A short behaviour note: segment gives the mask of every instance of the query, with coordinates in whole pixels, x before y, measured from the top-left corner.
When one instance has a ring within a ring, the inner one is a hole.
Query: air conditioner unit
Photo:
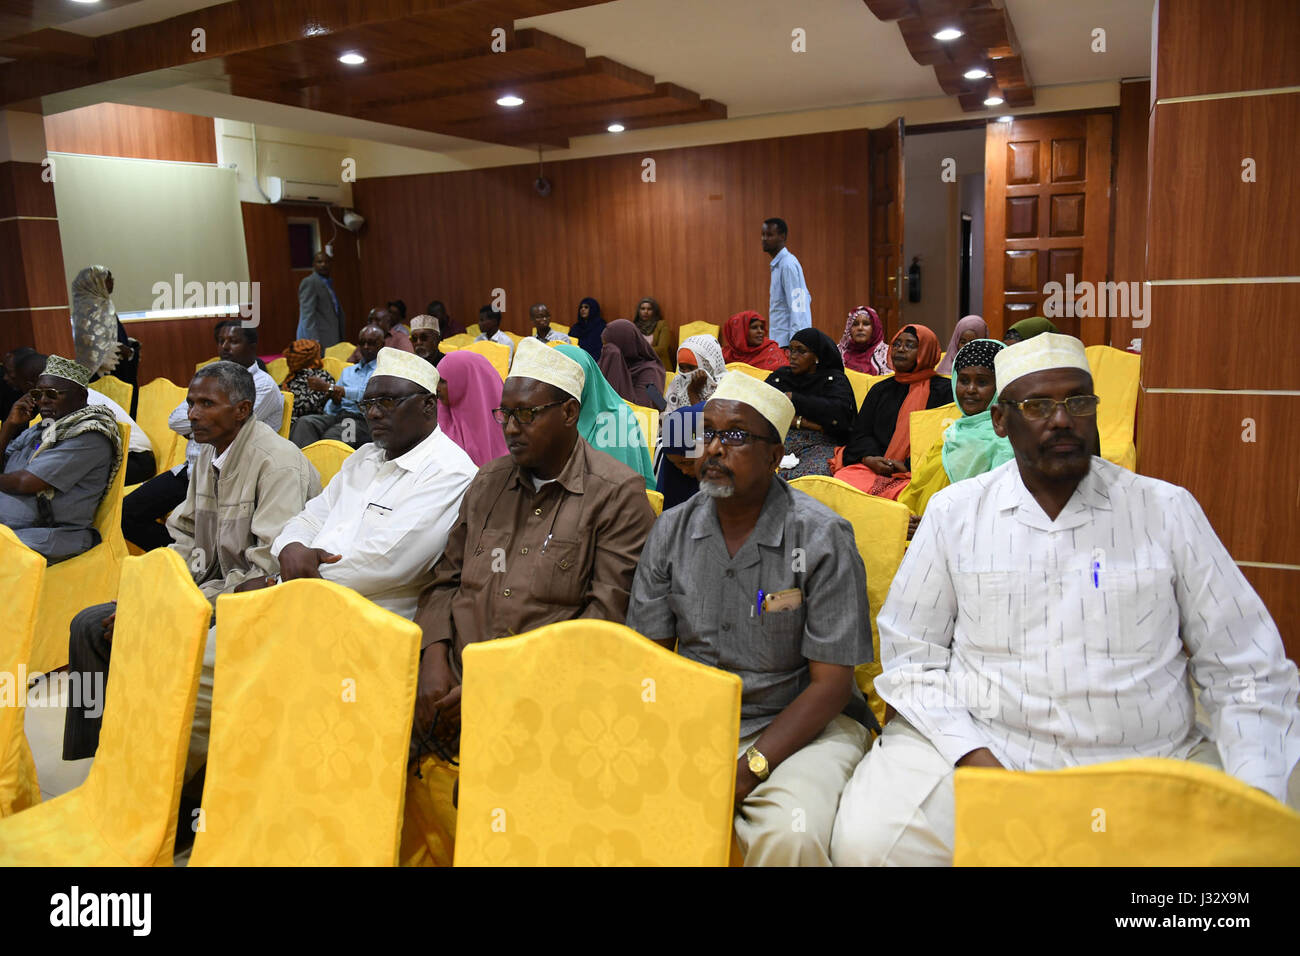
[[[267,178],[266,194],[272,203],[315,203],[341,205],[343,200],[343,187],[336,183],[323,183],[291,180],[272,176]]]

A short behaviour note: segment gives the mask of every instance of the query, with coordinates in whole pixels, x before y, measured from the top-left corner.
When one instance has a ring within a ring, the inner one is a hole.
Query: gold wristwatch
[[[770,773],[769,765],[767,759],[755,746],[751,745],[745,752],[749,769],[760,781],[764,781],[769,777]]]

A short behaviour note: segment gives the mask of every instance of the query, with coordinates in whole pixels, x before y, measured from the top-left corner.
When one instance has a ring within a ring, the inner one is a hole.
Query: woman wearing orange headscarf
[[[730,317],[723,327],[720,337],[725,363],[742,362],[757,368],[774,371],[789,364],[789,360],[782,348],[768,336],[768,321],[755,311],[743,311]]]
[[[292,423],[296,423],[301,415],[322,413],[329,396],[329,390],[312,390],[308,384],[308,378],[314,377],[323,379],[332,387],[335,383],[333,376],[322,367],[320,342],[310,339],[298,339],[283,352],[290,372],[279,387],[294,394],[294,401],[291,415]]]
[[[889,363],[894,375],[874,385],[864,400],[856,420],[853,432],[843,454],[844,467],[833,473],[835,477],[872,494],[896,500],[910,479],[910,415],[912,411],[942,406],[953,402],[950,380],[936,374],[935,368],[940,358],[940,345],[935,333],[925,326],[910,324],[901,329],[891,341]]]

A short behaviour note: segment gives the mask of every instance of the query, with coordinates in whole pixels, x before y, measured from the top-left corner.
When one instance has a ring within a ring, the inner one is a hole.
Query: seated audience
[[[835,477],[869,493],[896,500],[910,478],[910,415],[912,411],[949,404],[953,400],[949,380],[935,375],[934,368],[940,358],[937,337],[925,326],[909,324],[896,334],[891,343],[890,365],[896,374],[872,386],[859,410],[851,436],[842,456],[843,467],[834,472]]]
[[[837,447],[848,441],[856,415],[855,399],[852,387],[844,373],[841,355],[836,343],[818,329],[808,328],[794,333],[787,348],[789,364],[768,376],[766,382],[785,394],[795,407],[796,415],[785,440],[785,453],[799,459],[791,467],[781,469],[780,476],[788,480],[809,475],[830,475],[832,459]]]
[[[378,326],[385,334],[383,346],[413,353],[414,349],[406,325],[398,323],[398,314],[388,308],[371,308],[366,323]],[[355,364],[361,361],[361,351],[358,346],[348,358],[349,363]]]
[[[50,565],[78,555],[100,543],[94,524],[95,513],[122,459],[120,435],[111,410],[87,402],[90,370],[68,359],[51,355],[31,391],[16,401],[0,428],[0,455],[4,461],[0,479],[0,524],[7,525],[26,546],[44,556]],[[33,426],[28,424],[38,413],[42,420]]]
[[[654,407],[654,396],[662,396],[665,379],[665,369],[649,343],[632,322],[620,318],[608,324],[603,334],[604,343],[599,360],[599,367],[605,378],[619,395],[625,400],[644,407]]]
[[[502,379],[487,357],[461,349],[445,356],[439,368],[441,378],[437,389],[439,426],[441,431],[470,457],[476,467],[480,467],[492,460],[507,454],[506,443],[500,427],[493,418],[493,410],[501,404]]]
[[[666,369],[671,366],[671,347],[672,331],[664,319],[661,308],[653,297],[645,297],[638,302],[636,317],[633,321],[639,332],[644,336],[659,359],[662,366]]]
[[[555,341],[571,344],[573,340],[569,336],[556,331],[551,328],[551,316],[548,306],[543,303],[536,303],[530,309],[530,320],[534,328],[534,335],[544,343]]]
[[[642,432],[635,413],[606,380],[594,360],[581,347],[561,344],[552,348],[576,362],[583,371],[584,388],[580,400],[579,435],[595,450],[606,453],[642,475],[647,489],[655,487],[654,471],[646,437]]]
[[[1014,457],[1009,441],[995,432],[991,420],[991,407],[998,402],[993,359],[1005,346],[996,340],[975,339],[960,348],[955,356],[952,387],[960,414],[945,431],[941,441],[935,443],[913,466],[911,480],[897,500],[905,505],[916,515],[923,515],[930,498],[945,486],[988,472]]]
[[[738,674],[743,681],[736,781],[734,831],[747,865],[827,865],[839,793],[862,757],[868,736],[869,711],[854,679],[854,666],[871,660],[872,648],[864,569],[849,523],[809,496],[796,492],[775,474],[794,407],[778,390],[738,372],[727,374],[703,410],[703,454],[697,469],[701,493],[657,519],[637,568],[626,625],[686,658]]]
[[[167,423],[171,430],[189,439],[186,452],[186,462],[147,481],[123,499],[122,528],[126,540],[145,550],[168,546],[172,541],[165,526],[159,522],[185,500],[191,474],[200,454],[199,443],[192,438],[187,400],[183,400],[171,414]],[[265,369],[256,353],[258,334],[257,327],[244,327],[239,320],[228,320],[217,325],[219,360],[233,362],[247,369],[253,377],[256,393],[253,416],[278,433],[282,423],[284,399],[279,387]]]
[[[835,864],[950,865],[954,832],[953,767],[1045,770],[1143,757],[1189,760],[1220,768],[1278,800],[1300,807],[1300,740],[1299,679],[1268,612],[1186,489],[1130,472],[1089,453],[1097,445],[1096,398],[1083,344],[1073,337],[1045,334],[1004,349],[994,358],[1001,400],[991,412],[994,429],[1009,438],[1016,460],[935,494],[878,618],[884,673],[875,679],[876,691],[897,711],[844,790],[831,846]]]
[[[603,335],[606,325],[602,316],[599,302],[595,298],[588,297],[581,300],[577,313],[577,320],[570,327],[569,336],[594,359],[599,360],[603,347]]]
[[[700,444],[699,433],[702,429],[701,416],[706,400],[702,400],[695,404],[680,407],[663,415],[661,421],[657,490],[663,495],[663,509],[667,510],[687,500],[699,491],[696,470],[700,456]]]
[[[315,378],[323,381],[329,388],[336,384],[331,374],[323,369],[320,343],[312,339],[298,339],[283,352],[289,373],[280,385],[281,390],[290,392],[294,397],[291,413],[291,429],[303,416],[322,413],[329,396],[328,389],[313,388],[310,384],[310,379]]]
[[[279,570],[270,548],[283,528],[322,489],[317,473],[301,452],[255,416],[256,387],[253,375],[241,364],[224,360],[201,367],[191,380],[186,401],[192,434],[201,449],[182,505],[167,519],[172,548],[188,563],[196,584],[215,608],[217,596],[249,589],[263,577]],[[114,602],[83,609],[72,621],[69,642],[69,670],[88,680],[93,672],[108,675],[115,618]],[[206,758],[216,634],[215,625],[209,632],[199,684],[186,778],[194,776]],[[75,760],[93,756],[98,746],[101,718],[83,709],[69,708],[65,720],[63,760]]]
[[[399,329],[409,335],[411,330],[407,323],[407,308],[405,302],[400,299],[389,300],[386,304],[386,309],[393,317],[393,329]]]
[[[884,341],[884,327],[876,311],[860,304],[848,313],[845,328],[838,345],[845,368],[873,376],[888,374],[889,344]]]
[[[944,376],[952,376],[955,357],[960,348],[969,342],[978,339],[987,339],[989,335],[987,325],[979,315],[968,315],[959,320],[951,336],[946,350],[936,369],[936,374]]]
[[[1009,327],[1004,334],[1004,343],[1009,345],[1032,338],[1046,332],[1057,333],[1057,329],[1051,321],[1041,316],[1035,316],[1020,321]]]
[[[719,337],[725,362],[729,364],[738,362],[748,364],[756,368],[774,371],[789,363],[783,348],[767,335],[767,321],[758,313],[753,311],[743,311],[730,317],[723,326]]]
[[[438,320],[441,338],[449,338],[456,335],[465,334],[466,329],[463,324],[452,319],[448,312],[444,303],[440,300],[435,299],[430,301],[424,312]]]
[[[672,412],[679,408],[704,401],[713,394],[718,382],[726,371],[726,365],[719,342],[710,335],[689,336],[677,350],[677,374],[668,385],[665,394],[665,411]]]
[[[513,361],[514,347],[514,342],[507,334],[500,329],[503,313],[496,310],[491,305],[485,305],[479,309],[479,322],[480,334],[475,338],[475,342],[486,341],[507,346],[509,350],[509,361]]]
[[[422,594],[415,620],[424,630],[414,733],[420,739],[439,716],[440,726],[454,728],[458,722],[462,651],[468,643],[517,634],[551,623],[578,618],[619,621],[625,617],[633,573],[654,519],[640,474],[590,447],[579,434],[580,398],[585,392],[583,369],[561,350],[581,351],[572,346],[547,347],[530,337],[521,341],[518,355],[505,382],[497,419],[502,425],[509,454],[482,467],[466,492],[443,554],[433,568],[434,580]]]
[[[19,388],[18,380],[18,364],[30,354],[36,354],[34,349],[24,347],[6,352],[3,358],[3,379],[0,383],[0,421],[8,417],[9,412],[16,401],[30,390],[30,386],[26,389]]]
[[[385,333],[378,325],[368,325],[360,331],[358,349],[360,361],[344,369],[337,384],[331,384],[318,377],[309,377],[308,384],[311,389],[325,394],[328,399],[322,412],[303,416],[293,426],[290,438],[300,449],[321,439],[340,440],[356,448],[371,441],[367,420],[359,405],[376,364],[376,358],[383,345]]]
[[[441,340],[441,327],[438,319],[430,315],[423,314],[412,318],[410,338],[414,353],[436,367],[441,361],[443,354],[438,347]]]
[[[414,617],[420,593],[432,580],[432,565],[441,555],[464,494],[478,468],[438,425],[439,374],[427,361],[395,349],[380,350],[362,402],[374,441],[346,458],[339,472],[320,495],[311,499],[303,511],[288,522],[271,547],[271,555],[279,561],[280,579],[319,578],[349,587],[381,607],[408,619]],[[248,587],[269,586],[276,580],[266,576]]]

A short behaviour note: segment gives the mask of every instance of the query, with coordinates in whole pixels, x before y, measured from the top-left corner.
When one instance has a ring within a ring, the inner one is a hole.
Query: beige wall
[[[258,125],[256,129],[257,145],[257,174],[264,190],[269,175],[301,181],[338,183],[344,187],[344,206],[351,205],[351,184],[342,180],[343,162],[353,152],[351,140],[267,126]],[[240,202],[261,203],[267,202],[254,182],[253,128],[251,124],[228,120],[216,119],[217,162],[221,165],[237,164],[239,197]]]

